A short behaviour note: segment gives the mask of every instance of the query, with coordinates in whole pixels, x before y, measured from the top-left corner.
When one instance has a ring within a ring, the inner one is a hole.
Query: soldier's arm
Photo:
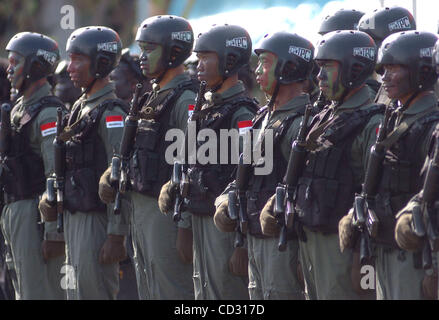
[[[195,105],[196,94],[189,90],[185,90],[182,94],[177,100],[172,113],[171,112],[170,126],[174,128],[179,128],[180,130],[185,131],[187,126],[188,116],[188,105]]]
[[[109,167],[114,152],[119,150],[121,140],[123,131],[123,125],[126,115],[126,113],[119,107],[115,107],[110,110],[108,109],[104,112],[100,120],[98,134],[103,142],[107,158],[107,164]],[[121,210],[119,215],[114,215],[113,206],[107,204],[107,213],[108,219],[107,234],[122,235],[127,236],[129,233],[129,216],[131,203],[126,197],[122,197],[121,204]]]
[[[301,122],[303,117],[296,117],[291,124],[286,133],[281,141],[281,151],[284,158],[288,163],[288,161],[292,146],[292,142],[297,138],[300,127]]]
[[[171,127],[180,129],[184,132],[186,130],[188,118],[188,106],[195,104],[196,94],[189,90],[185,90],[182,94],[177,100],[172,113],[171,114],[170,123],[169,123]],[[191,220],[192,222],[191,214],[186,211],[181,213],[181,220],[177,223],[178,227],[183,228],[190,229],[192,226]]]
[[[44,165],[44,173],[47,178],[54,170],[54,152],[53,141],[55,137],[56,132],[57,110],[56,106],[47,106],[42,110],[41,110],[33,124],[34,126],[30,140],[31,144],[33,150],[42,157]]]
[[[252,120],[255,116],[255,112],[253,112],[246,107],[242,106],[244,107],[238,107],[236,112],[232,115],[231,124],[231,128],[233,128],[239,131],[239,122],[244,121]],[[242,139],[239,139],[239,155],[243,150],[243,144]]]
[[[366,125],[362,132],[355,138],[352,145],[351,154],[351,161],[350,165],[353,170],[355,185],[360,187],[364,180],[366,169],[367,171],[367,163],[369,158],[370,150],[373,145],[376,141],[377,132],[383,116],[380,114],[373,116]]]

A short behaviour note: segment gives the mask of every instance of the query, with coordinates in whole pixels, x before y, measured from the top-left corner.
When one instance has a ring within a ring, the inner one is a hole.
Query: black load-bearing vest
[[[66,209],[73,213],[77,211],[86,212],[96,211],[99,212],[104,212],[106,208],[105,204],[100,201],[98,194],[99,179],[103,173],[108,167],[108,161],[105,149],[104,144],[98,133],[98,129],[101,118],[106,109],[111,110],[118,105],[124,111],[128,110],[127,104],[123,101],[119,99],[107,99],[84,115],[78,120],[81,104],[75,105],[67,122],[68,128],[72,128],[71,138],[66,141],[66,157],[65,196],[64,203]]]
[[[173,141],[165,141],[165,136],[167,131],[172,128],[169,123],[176,102],[186,90],[197,92],[199,87],[198,81],[194,80],[188,80],[180,83],[177,87],[160,92],[157,97],[151,98],[151,93],[147,94],[141,98],[142,110],[151,107],[155,114],[151,119],[139,119],[132,156],[130,160],[130,177],[131,187],[134,191],[157,198],[163,185],[168,181],[172,173],[172,164],[168,164],[165,158],[166,150]]]
[[[199,120],[199,130],[208,128],[213,130],[218,138],[217,145],[217,160],[216,164],[190,164],[188,169],[189,183],[189,195],[186,200],[186,209],[190,212],[196,215],[205,215],[212,216],[215,212],[215,208],[214,204],[216,197],[218,197],[230,181],[234,179],[233,174],[236,164],[231,163],[231,150],[229,142],[228,159],[228,164],[221,164],[220,159],[221,148],[220,145],[220,130],[224,129],[228,130],[232,128],[232,116],[238,109],[243,107],[255,114],[258,109],[257,101],[241,95],[223,101],[222,105],[206,109],[207,113],[205,117]],[[197,141],[197,149],[205,143]]]
[[[326,121],[325,114],[332,111],[328,109],[323,111],[313,118],[307,142],[315,145],[307,155],[305,169],[299,180],[296,209],[297,207],[300,222],[311,230],[326,233],[337,233],[339,219],[346,214],[352,206],[355,194],[361,191],[361,186],[355,185],[353,171],[350,166],[351,152],[353,141],[373,116],[384,111],[384,105],[375,105],[363,110],[358,109],[339,113],[329,120],[329,124],[324,133],[320,134],[315,141],[308,140],[322,120]]]
[[[422,187],[423,181],[420,174],[425,160],[426,155],[422,153],[420,148],[424,141],[431,138],[427,135],[439,120],[439,111],[435,109],[414,122],[390,148],[386,153],[384,161],[382,174],[378,188],[378,192],[374,202],[374,208],[379,220],[378,229],[378,235],[375,241],[379,243],[389,245],[398,249],[394,236],[394,230],[396,222],[395,216]],[[394,113],[389,122],[388,133],[394,128],[394,121],[396,117],[396,113]]]
[[[303,116],[305,110],[305,106],[290,114],[281,121],[276,122],[270,127],[273,131],[273,169],[271,173],[267,175],[256,175],[252,174],[249,181],[249,185],[247,193],[247,212],[249,220],[249,233],[253,236],[260,238],[267,238],[262,233],[261,226],[259,220],[260,214],[268,199],[275,193],[278,183],[281,182],[285,174],[288,162],[283,156],[281,146],[281,142],[294,120],[298,117]],[[267,107],[259,110],[254,120],[253,128],[261,128],[263,120],[268,112]],[[253,163],[253,169],[260,163]],[[272,155],[265,155],[263,149],[263,156],[267,157]],[[288,235],[292,237],[292,232]],[[262,146],[266,145],[262,142]]]
[[[45,106],[65,108],[61,100],[55,96],[47,96],[42,98],[35,103],[26,107],[19,123],[11,123],[11,135],[7,155],[2,164],[2,173],[1,178],[6,198],[10,196],[14,201],[32,198],[44,192],[46,183],[44,164],[42,157],[33,151],[31,148],[29,139],[31,123]],[[14,111],[12,109],[11,118],[13,118]]]

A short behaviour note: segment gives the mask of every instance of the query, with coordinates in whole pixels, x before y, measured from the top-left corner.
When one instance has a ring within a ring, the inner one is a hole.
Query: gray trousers
[[[21,200],[4,206],[1,219],[1,226],[5,241],[8,251],[6,257],[7,268],[11,271],[16,300],[38,299],[65,300],[65,292],[62,288],[61,284],[62,276],[62,267],[66,257],[62,256],[49,260],[46,264],[43,259],[41,246],[43,237],[37,225],[39,213],[38,208],[38,199],[32,199],[28,200]]]
[[[333,234],[325,235],[319,232],[313,232],[305,227],[303,228],[307,238],[306,242],[300,241],[300,260],[305,282],[305,295],[308,300],[345,300],[360,299],[353,289],[351,277],[351,272],[353,260],[353,250],[345,250],[342,254],[340,250],[338,234]]]
[[[177,225],[172,219],[172,215],[165,215],[161,213],[156,199],[134,192],[130,192],[133,208],[133,214],[131,219],[132,225],[132,233],[134,252],[134,259],[139,296],[140,299],[194,300],[194,291],[192,279],[192,265],[183,263],[180,259],[176,248],[177,230]],[[182,219],[189,219],[184,214]]]
[[[248,278],[234,275],[229,271],[229,262],[234,250],[234,233],[225,233],[218,230],[213,221],[213,217],[192,215],[194,255],[193,277],[195,292],[195,300],[245,300],[249,299],[248,290]]]
[[[292,240],[288,241],[286,251],[282,252],[278,251],[278,238],[258,238],[251,235],[247,235],[248,244],[249,266],[249,294],[251,300],[302,300],[304,296],[297,277],[297,269],[299,254],[299,245],[298,240]]]
[[[66,244],[67,263],[66,276],[67,300],[115,300],[119,289],[119,263],[109,264],[99,264],[99,254],[107,237],[107,230],[108,218],[106,213],[87,213],[77,212],[73,214],[66,211],[64,215],[64,233]]]
[[[398,249],[384,248],[383,246],[377,245],[376,252],[377,256],[375,261],[376,275],[376,286],[377,300],[422,300],[422,282],[425,272],[422,268],[418,269],[414,269],[413,253]]]

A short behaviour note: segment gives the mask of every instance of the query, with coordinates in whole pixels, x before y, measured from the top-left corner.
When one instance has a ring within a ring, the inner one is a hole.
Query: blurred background
[[[189,19],[196,34],[206,29],[211,25],[220,23],[239,24],[248,30],[255,45],[266,33],[284,30],[298,33],[315,43],[319,37],[317,31],[323,18],[339,9],[355,9],[367,12],[380,7],[397,5],[405,7],[414,13],[419,30],[438,32],[439,8],[439,0],[369,0],[365,1],[353,0],[334,1],[316,0],[222,0],[215,1],[189,0],[100,0],[93,1],[79,0],[69,1],[61,0],[0,0],[0,57],[6,57],[5,47],[10,38],[15,34],[22,31],[32,31],[46,34],[54,38],[59,44],[62,58],[65,58],[65,44],[68,37],[74,29],[88,25],[104,25],[112,28],[120,34],[124,47],[130,47],[132,53],[138,52],[138,48],[134,41],[136,30],[141,21],[150,16],[162,14],[169,14],[178,15]]]

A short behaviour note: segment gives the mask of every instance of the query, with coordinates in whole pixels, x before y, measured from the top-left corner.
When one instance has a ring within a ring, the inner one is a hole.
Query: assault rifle
[[[241,153],[238,166],[237,167],[236,178],[235,182],[236,186],[236,190],[229,191],[228,196],[228,210],[230,218],[235,221],[239,221],[236,228],[236,233],[234,247],[242,247],[244,243],[244,236],[247,232],[248,225],[247,202],[246,193],[251,172],[252,168],[251,164],[244,164],[244,155],[245,154]]]
[[[121,195],[125,193],[128,181],[128,175],[129,161],[136,134],[138,123],[139,101],[139,96],[143,85],[138,82],[131,102],[131,106],[128,114],[125,119],[121,142],[118,154],[115,154],[112,159],[110,179],[110,183],[117,189],[114,207],[114,214],[120,214],[121,204]]]
[[[424,238],[424,244],[422,252],[422,262],[424,270],[432,267],[432,258],[431,253],[439,248],[435,247],[435,245],[439,237],[439,233],[437,227],[437,212],[438,208],[434,205],[438,199],[439,181],[439,138],[436,138],[436,144],[433,157],[429,162],[427,171],[424,182],[422,195],[421,196],[421,203],[413,208],[413,214],[412,226],[413,230],[418,237]]]
[[[380,180],[383,166],[383,162],[385,155],[385,147],[380,143],[387,137],[387,127],[392,110],[391,104],[386,109],[384,117],[380,125],[375,144],[372,147],[368,159],[367,168],[364,182],[362,186],[362,190],[360,194],[355,195],[353,210],[353,225],[359,230],[361,235],[360,240],[360,261],[363,265],[371,256],[370,237],[375,238],[378,231],[378,224],[379,222],[371,204],[377,193],[378,188],[378,184]]]
[[[194,109],[188,120],[187,128],[185,132],[184,147],[184,156],[183,163],[176,161],[174,163],[173,171],[171,179],[171,183],[175,193],[175,199],[173,217],[173,221],[178,222],[181,218],[182,205],[184,200],[188,195],[189,189],[188,166],[189,154],[188,149],[189,145],[188,136],[188,128],[191,123],[195,125],[195,132],[201,108],[204,102],[204,95],[206,91],[206,87],[207,85],[206,81],[201,81],[195,104]],[[195,137],[197,136],[195,133]]]
[[[310,104],[306,106],[304,115],[300,127],[297,138],[293,141],[286,172],[282,183],[279,183],[276,189],[274,211],[277,221],[281,228],[278,245],[279,251],[285,251],[287,243],[287,232],[293,225],[297,217],[295,209],[294,200],[299,178],[304,168],[307,151],[305,146],[306,142],[307,126],[312,108]]]

